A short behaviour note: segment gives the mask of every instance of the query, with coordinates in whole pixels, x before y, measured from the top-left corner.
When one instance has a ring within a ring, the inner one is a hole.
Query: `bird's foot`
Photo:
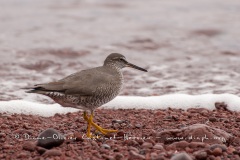
[[[119,131],[115,130],[105,129],[101,127],[95,123],[93,121],[93,113],[88,117],[87,113],[85,112],[84,111],[83,118],[88,122],[87,131],[87,137],[90,138],[96,138],[100,136],[93,136],[90,131],[91,130],[91,126],[95,127],[99,132],[105,135],[109,133],[117,132]]]
[[[105,135],[109,133],[118,132],[118,130],[115,130],[105,129],[97,125],[96,123],[92,122],[92,125],[100,132]]]

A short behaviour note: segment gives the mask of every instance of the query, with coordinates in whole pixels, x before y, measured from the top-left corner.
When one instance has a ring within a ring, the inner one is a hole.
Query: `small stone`
[[[130,146],[128,149],[130,151],[131,150],[137,152],[135,153],[139,153],[139,150],[135,147]]]
[[[1,147],[4,149],[10,149],[14,146],[6,144]]]
[[[137,153],[138,152],[136,152],[132,150],[128,152],[130,153],[130,159],[139,159],[137,160],[145,159],[145,156],[142,155]]]
[[[20,152],[17,156],[17,158],[27,159],[28,156],[29,158],[29,154],[25,152]]]
[[[142,125],[140,124],[135,124],[135,127],[138,129],[142,128]]]
[[[169,147],[168,145],[166,149],[169,150],[184,149],[188,147],[189,145],[190,144],[186,141],[178,141],[180,142],[175,142],[169,145]]]
[[[163,150],[164,149],[162,145],[159,143],[158,143],[154,145],[153,148],[154,149],[159,150]]]
[[[113,156],[107,155],[102,155],[102,158],[106,160],[115,160]]]
[[[111,149],[111,147],[107,144],[102,144],[102,146],[101,147],[105,149]]]
[[[117,137],[124,137],[124,133],[125,134],[123,131],[119,131],[118,133],[117,131]]]
[[[222,149],[220,148],[216,148],[212,151],[212,155],[217,156],[223,155],[222,154]]]
[[[35,150],[35,146],[37,146],[32,142],[28,141],[23,144],[23,149],[26,150],[31,151],[31,152]]]
[[[5,133],[0,133],[0,138],[4,138],[6,135]]]
[[[146,142],[145,141],[142,145],[142,148],[152,148],[153,147],[152,143]]]
[[[228,110],[228,107],[226,103],[222,102],[216,102],[215,104],[215,108],[218,110]]]
[[[93,148],[99,148],[99,146],[97,142],[95,141],[91,141],[91,145],[95,147]]]
[[[82,136],[79,132],[75,132],[74,135],[74,136],[76,140],[76,141],[80,141],[83,142],[84,140]]]
[[[217,118],[215,117],[209,117],[209,121],[212,122],[217,122]]]
[[[48,150],[42,147],[37,146],[36,148],[37,152],[41,155],[47,151]]]
[[[214,144],[210,146],[209,149],[213,151],[215,148],[221,148],[223,152],[227,151],[227,147],[224,145],[216,144]]]
[[[117,153],[115,156],[115,160],[122,160],[124,157],[124,155],[120,153]]]
[[[64,141],[64,136],[57,131],[57,130],[50,128],[46,130],[41,133],[40,134],[38,137],[37,146],[39,146],[49,149],[53,147],[56,147],[61,145]]]
[[[194,153],[196,160],[206,160],[208,156],[206,151],[198,151],[194,152]]]
[[[183,152],[182,153],[178,153],[171,157],[171,160],[193,160],[187,153]]]
[[[150,156],[152,160],[156,160],[158,158],[158,154],[154,152],[153,151],[150,155]]]
[[[47,150],[43,155],[43,157],[47,157],[56,156],[61,156],[62,154],[62,152],[58,150],[54,149],[50,149],[52,150]]]
[[[229,154],[231,154],[235,152],[236,150],[236,149],[232,147],[228,147],[227,152]]]
[[[139,143],[137,141],[133,140],[126,140],[125,143],[129,146],[139,146]]]

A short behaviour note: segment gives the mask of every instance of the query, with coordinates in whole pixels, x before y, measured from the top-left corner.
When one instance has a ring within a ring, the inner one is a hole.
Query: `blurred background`
[[[149,70],[148,74],[129,68],[124,70],[125,86],[122,91],[122,95],[146,96],[179,93],[195,94],[216,93],[231,93],[240,95],[240,70],[239,66],[240,54],[240,0],[234,0],[229,1],[223,0],[148,0],[117,0],[50,0],[0,0],[0,100],[22,99],[37,100],[49,103],[51,99],[38,95],[25,93],[20,88],[34,84],[57,80],[77,71],[102,65],[106,56],[112,52],[122,53],[131,62]]]

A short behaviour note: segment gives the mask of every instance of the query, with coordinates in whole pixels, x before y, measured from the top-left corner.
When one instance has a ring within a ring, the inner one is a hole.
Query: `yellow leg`
[[[84,110],[83,118],[88,122],[87,127],[87,137],[91,137],[91,130],[90,132],[91,128],[91,123],[88,116],[87,115],[87,114]]]
[[[86,111],[84,111],[83,116],[84,120],[88,122],[87,131],[87,137],[90,137],[88,138],[92,137],[91,135],[90,128],[91,130],[91,126],[95,127],[98,131],[105,135],[112,132],[117,132],[117,130],[111,130],[105,129],[99,126],[95,123],[93,121],[93,114],[92,112],[89,118]]]

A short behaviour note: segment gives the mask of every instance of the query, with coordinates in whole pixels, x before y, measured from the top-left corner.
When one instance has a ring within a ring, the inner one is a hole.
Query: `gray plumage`
[[[81,109],[86,110],[90,110],[91,112],[96,108],[110,101],[118,95],[123,85],[123,76],[120,70],[125,67],[131,67],[139,70],[146,71],[146,70],[132,64],[126,61],[126,58],[122,55],[118,53],[111,53],[105,60],[103,66],[85,70],[75,73],[64,78],[58,81],[42,84],[38,84],[33,87],[27,89],[32,89],[26,92],[31,93],[36,93],[45,95],[51,98],[56,102],[60,104],[65,107],[72,107]]]

